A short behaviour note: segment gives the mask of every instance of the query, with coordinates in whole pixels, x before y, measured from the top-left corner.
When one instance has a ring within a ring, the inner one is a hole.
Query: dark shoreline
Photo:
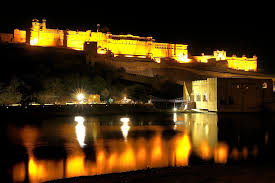
[[[51,116],[58,116],[81,115],[91,115],[114,114],[120,114],[143,113],[150,113],[159,112],[161,111],[157,109],[151,104],[76,104],[72,105],[39,105],[17,106],[0,106],[0,114],[8,115],[13,116],[14,114],[21,115],[34,116],[32,115],[39,116],[44,116],[42,115]]]
[[[275,114],[274,112],[267,111],[253,112],[219,112],[197,111],[190,110],[186,111],[174,111],[171,109],[160,109],[156,108],[153,104],[75,104],[71,105],[38,105],[16,106],[0,106],[0,115],[11,116],[19,115],[22,116],[64,116],[81,115],[85,116],[94,115],[109,115],[124,114],[147,113],[188,113],[213,113],[226,115],[231,114],[229,115],[250,114]]]
[[[69,178],[55,180],[44,182],[47,183],[71,183],[75,182],[82,183],[88,183],[92,182],[101,183],[136,182],[142,182],[149,183],[156,182],[160,183],[173,182],[190,182],[194,183],[209,182],[231,182],[244,183],[245,181],[254,182],[275,182],[275,168],[270,165],[266,166],[260,165],[239,166],[221,165],[202,165],[200,166],[174,167],[156,168],[141,170],[118,173],[105,174],[101,175],[88,176],[84,176]]]

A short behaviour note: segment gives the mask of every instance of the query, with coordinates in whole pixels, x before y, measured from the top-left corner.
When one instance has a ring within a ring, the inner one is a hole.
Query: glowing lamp
[[[77,93],[77,100],[82,101],[84,98],[84,94],[83,93],[79,93],[78,95]]]

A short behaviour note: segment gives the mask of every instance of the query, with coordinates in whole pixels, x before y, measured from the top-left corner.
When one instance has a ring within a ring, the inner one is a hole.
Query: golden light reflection
[[[95,161],[85,160],[85,154],[80,152],[68,157],[66,163],[66,177],[85,175],[104,174],[107,173],[127,171],[131,170],[144,169],[148,167],[164,167],[170,165],[184,166],[188,165],[188,160],[191,150],[191,143],[188,134],[181,134],[177,135],[168,141],[161,136],[162,128],[158,126],[152,126],[151,128],[158,132],[150,139],[145,140],[143,136],[135,139],[129,137],[127,141],[122,141],[118,139],[106,140],[100,139],[95,142]],[[144,127],[133,126],[133,130],[142,130],[147,129]],[[169,147],[169,150],[164,147]],[[107,128],[103,130],[109,130]]]
[[[126,141],[127,139],[128,133],[130,129],[129,123],[130,119],[126,117],[122,117],[124,118],[120,118],[120,120],[123,124],[121,127],[121,131],[123,136]]]
[[[217,138],[217,124],[215,115],[208,116],[208,118],[202,118],[206,115],[193,115],[177,113],[177,133],[167,139],[163,137],[164,132],[168,128],[165,126],[152,125],[148,126],[128,126],[131,120],[126,117],[120,119],[122,125],[106,126],[97,124],[100,122],[93,119],[93,125],[89,121],[85,128],[84,122],[88,120],[81,116],[77,116],[73,119],[78,123],[68,123],[62,126],[62,135],[66,142],[65,146],[68,153],[66,159],[58,160],[38,160],[32,153],[40,133],[38,129],[28,126],[24,127],[21,134],[24,143],[29,149],[29,159],[28,166],[25,166],[23,162],[13,167],[14,180],[22,180],[26,178],[25,173],[29,176],[30,182],[38,182],[67,177],[101,174],[134,170],[150,167],[185,166],[189,165],[189,159],[191,152],[194,152],[203,159],[208,160],[214,157],[215,163],[227,163],[228,153],[230,157],[235,156],[233,151],[229,153],[228,146],[224,143],[218,143]],[[88,153],[82,149],[82,145],[84,145],[86,129],[92,137],[95,130],[96,138],[88,138],[93,140],[93,147],[87,147],[93,150]],[[124,141],[118,138],[104,138],[104,135],[108,135],[114,131],[121,133],[128,141]],[[236,148],[236,157],[243,156],[245,151],[242,148],[240,153]],[[130,128],[133,133],[139,135],[127,136]],[[255,147],[255,153],[257,153],[257,147]],[[171,125],[169,130],[173,130]]]
[[[64,164],[62,160],[37,160],[32,157],[29,160],[28,167],[28,171],[29,179],[31,183],[42,182],[55,179],[63,178],[64,173]]]
[[[254,145],[251,153],[253,155],[251,156],[257,157],[259,152],[258,153],[259,149],[258,151],[258,146],[256,145]]]
[[[39,137],[39,130],[37,128],[30,126],[27,125],[23,127],[20,134],[23,141],[23,144],[27,150],[27,153],[30,155],[32,155],[32,152],[37,140]]]
[[[84,147],[86,145],[84,141],[85,141],[86,132],[86,128],[83,123],[84,123],[85,119],[81,116],[77,116],[76,115],[75,120],[77,123],[77,125],[75,127],[75,131],[78,143],[79,143],[80,147]]]
[[[125,151],[121,154],[119,160],[120,158],[120,166],[123,172],[124,171],[131,169],[135,169],[136,167],[136,157],[131,146],[130,145],[126,147]]]
[[[209,160],[212,156],[212,153],[211,148],[208,143],[207,141],[202,141],[200,147],[200,152],[199,154],[201,158],[205,160]]]
[[[227,162],[228,154],[228,145],[224,143],[220,142],[219,142],[215,148],[214,151],[214,159],[215,163],[219,163],[224,164]]]
[[[25,178],[26,171],[25,170],[25,163],[23,162],[22,162],[15,164],[13,167],[13,175],[12,173],[13,177],[13,182],[24,182]]]
[[[247,147],[243,147],[242,150],[242,155],[244,160],[246,160],[248,157],[248,148]]]
[[[177,113],[173,113],[173,122],[177,122]]]
[[[217,123],[217,114],[203,114],[195,113],[197,114],[192,113],[194,114],[184,114],[178,115],[178,119],[181,118],[185,122],[184,124],[185,128],[191,131],[192,140],[193,152],[195,153],[201,158],[205,160],[208,160],[213,157],[214,149],[218,142],[218,138],[217,136],[218,132]]]
[[[231,158],[234,160],[239,160],[240,156],[240,154],[237,148],[235,147],[234,147],[231,152]]]
[[[67,177],[72,177],[76,176],[87,175],[87,171],[84,166],[85,164],[84,159],[85,161],[85,157],[84,154],[80,153],[82,154],[73,155],[68,157],[66,161],[66,173]]]
[[[153,141],[152,146],[152,152],[151,156],[152,162],[152,166],[156,167],[157,166],[162,166],[158,163],[161,161],[163,152],[162,143],[161,133],[160,135],[159,133],[157,134],[156,135],[152,141]]]
[[[189,136],[185,134],[181,137],[177,139],[176,144],[177,148],[176,149],[176,162],[177,166],[184,166],[188,165],[189,156],[191,151],[191,144]]]

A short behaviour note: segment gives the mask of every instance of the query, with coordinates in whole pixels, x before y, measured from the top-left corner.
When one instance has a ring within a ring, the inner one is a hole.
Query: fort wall
[[[197,62],[203,63],[207,63],[210,61],[217,61],[217,62],[226,60],[228,63],[228,68],[239,70],[250,71],[257,71],[257,57],[255,56],[251,57],[253,58],[248,58],[244,55],[241,57],[237,57],[236,55],[232,55],[232,57],[228,57],[226,54],[226,51],[223,50],[221,51],[218,50],[213,52],[213,55],[206,55],[202,54],[201,56],[192,56],[192,59]]]
[[[257,71],[257,57],[249,58],[244,56],[240,57],[233,56],[231,57],[226,56],[226,52],[217,50],[211,55],[192,56],[191,60],[188,57],[188,52],[187,45],[181,44],[159,43],[155,41],[152,37],[144,37],[129,35],[113,35],[109,33],[98,32],[92,32],[91,30],[83,31],[64,30],[54,29],[48,29],[46,26],[46,21],[44,18],[41,23],[35,19],[32,22],[32,27],[28,30],[23,30],[15,29],[13,41],[15,43],[25,43],[36,46],[63,47],[75,50],[84,50],[85,43],[90,42],[97,42],[97,53],[102,55],[111,54],[115,57],[119,56],[141,58],[146,59],[150,59],[160,64],[160,59],[167,58],[177,61],[179,63],[187,63],[191,62],[208,63],[212,61],[218,62],[223,61],[227,61],[227,67],[238,70],[251,71]]]
[[[0,33],[0,44],[1,42],[4,43],[11,43],[13,40],[13,34],[5,33]]]
[[[14,43],[26,43],[26,31],[24,30],[14,29],[14,41],[13,39]]]
[[[34,19],[32,23],[32,27],[29,31],[30,37],[27,41],[27,31],[15,29],[14,34],[14,42],[17,43],[29,42],[30,45],[41,46],[64,47],[76,50],[84,50],[84,46],[85,42],[97,42],[99,54],[106,54],[108,51],[115,55],[137,56],[145,58],[152,58],[157,61],[161,58],[168,57],[176,60],[180,62],[188,62],[187,55],[187,45],[176,44],[162,43],[157,43],[150,37],[142,37],[130,35],[113,35],[109,33],[95,32],[90,31],[92,30],[82,31],[63,30],[55,29],[47,29],[45,20],[40,24],[38,20]]]

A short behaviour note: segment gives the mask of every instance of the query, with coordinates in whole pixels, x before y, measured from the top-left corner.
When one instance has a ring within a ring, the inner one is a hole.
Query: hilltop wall
[[[115,55],[120,55],[135,56],[145,58],[152,58],[157,60],[160,58],[167,57],[172,58],[181,62],[185,62],[188,54],[187,49],[187,45],[180,44],[158,43],[151,37],[142,37],[130,35],[113,35],[109,33],[95,32],[90,31],[92,30],[82,31],[63,30],[55,29],[50,29],[46,28],[46,20],[43,19],[41,24],[38,20],[34,19],[32,22],[32,27],[27,31],[15,29],[14,34],[14,43],[27,43],[31,45],[38,46],[61,47],[65,47],[70,49],[79,50],[84,50],[84,46],[85,42],[97,42],[97,48],[99,54],[106,54],[107,51],[111,52]]]

